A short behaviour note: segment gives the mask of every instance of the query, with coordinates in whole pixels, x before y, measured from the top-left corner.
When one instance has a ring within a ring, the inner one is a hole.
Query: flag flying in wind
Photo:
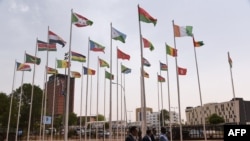
[[[84,76],[85,75],[95,75],[95,70],[85,67],[83,67]]]
[[[127,54],[123,52],[119,49],[117,47],[117,58],[119,59],[123,59],[124,60],[125,59],[130,60],[130,55]]]
[[[48,36],[50,45],[52,43],[57,43],[61,45],[63,46],[61,47],[64,47],[66,43],[66,41],[65,41],[59,36],[53,32],[51,31],[49,31]]]
[[[47,74],[57,74],[58,72],[58,70],[50,67],[46,67],[47,69]]]
[[[37,40],[37,43],[38,51],[48,51],[46,50],[51,51],[57,51],[56,44],[54,43],[50,43],[52,44],[43,41]]]
[[[71,51],[71,60],[74,61],[82,62],[86,62],[86,57],[83,55],[79,53]]]
[[[90,26],[94,23],[90,20],[84,17],[83,16],[76,13],[72,13],[72,17],[71,18],[72,24],[73,24],[78,27],[84,27],[89,25]]]
[[[204,45],[203,41],[195,41],[194,36],[192,36],[193,40],[194,47],[200,47]]]
[[[126,35],[123,33],[119,31],[112,27],[111,31],[112,39],[121,41],[121,42],[125,43]]]
[[[187,69],[185,68],[178,67],[178,74],[181,75],[186,75],[187,71]]]
[[[230,68],[232,68],[232,63],[233,63],[229,53],[228,51],[228,60]]]
[[[75,71],[71,71],[71,76],[75,78],[80,78],[81,76],[81,75],[79,72]]]
[[[149,74],[144,70],[143,72],[143,76],[147,78],[149,78]]]
[[[166,53],[171,56],[176,57],[177,55],[177,49],[173,48],[166,44]]]
[[[31,71],[31,69],[30,65],[23,63],[16,62],[16,70],[19,71]]]
[[[160,70],[163,71],[167,71],[168,70],[168,66],[165,64],[160,62]]]
[[[144,66],[150,67],[151,65],[147,59],[143,58],[142,62]]]
[[[165,82],[165,78],[160,75],[158,75],[158,82]]]
[[[121,65],[121,72],[126,74],[131,73],[132,70],[129,68],[123,65]]]
[[[112,80],[110,79],[114,80],[114,75],[112,74],[111,76],[111,73],[110,73],[105,70],[105,78],[109,79]]]
[[[177,37],[192,36],[193,35],[192,31],[193,27],[191,26],[183,26],[181,27],[177,25],[174,25],[174,36]]]
[[[150,41],[145,38],[141,38],[143,39],[143,42],[144,48],[149,48],[152,52],[154,50],[154,46],[153,45]]]
[[[91,40],[89,40],[90,46],[90,50],[96,52],[101,52],[106,53],[104,51],[105,47]]]
[[[69,62],[65,60],[57,60],[57,68],[68,68],[69,66]]]
[[[147,12],[142,8],[141,9],[138,5],[139,16],[139,20],[147,23],[153,23],[154,25],[155,26],[157,22],[157,19],[154,18]]]
[[[109,68],[109,64],[105,61],[104,60],[99,58],[99,61],[100,67],[105,67]]]
[[[30,55],[26,53],[25,56],[26,60],[25,58],[26,62],[25,60],[26,63],[30,63],[39,65],[41,63],[41,59],[37,57]]]

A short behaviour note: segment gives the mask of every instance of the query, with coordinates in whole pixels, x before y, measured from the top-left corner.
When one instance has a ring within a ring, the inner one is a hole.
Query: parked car
[[[75,131],[76,135],[84,135],[84,129],[76,128]]]
[[[203,132],[202,130],[192,129],[190,130],[189,131],[189,137],[192,138],[203,138],[204,137]]]
[[[99,130],[98,133],[98,137],[101,138],[106,137],[104,138],[109,138],[110,134],[110,132],[101,130]]]

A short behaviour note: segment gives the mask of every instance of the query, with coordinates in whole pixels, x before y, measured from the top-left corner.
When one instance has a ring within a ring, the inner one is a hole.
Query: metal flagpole
[[[40,122],[40,127],[39,136],[39,140],[43,140],[41,139],[42,135],[41,137],[42,133],[43,119],[43,113],[44,103],[45,89],[45,84],[47,72],[47,66],[45,66],[44,79],[44,87],[42,97],[41,113]]]
[[[117,100],[117,115],[116,128],[116,137],[118,141],[118,108],[119,110],[118,102],[119,104],[118,99],[118,57],[116,57],[116,65],[117,69],[116,67],[117,71],[116,69],[117,74],[116,77],[117,75],[116,79],[117,77],[116,83],[117,81],[116,87],[117,85],[117,94],[116,92]],[[116,49],[117,50],[118,50],[117,46]],[[117,56],[118,56],[118,55],[117,54]]]
[[[87,141],[87,131],[86,133],[87,129],[87,113],[88,99],[88,81],[89,75],[87,70],[87,76],[86,89],[86,95],[85,110],[85,131],[84,129],[85,133],[84,131],[85,137],[85,141]],[[90,43],[90,38],[88,38],[88,54],[87,65],[87,69],[89,68],[89,64],[90,52],[90,46],[89,41]]]
[[[159,91],[159,86],[158,73],[157,74],[157,86],[158,100],[158,105],[159,119],[159,126],[158,131],[159,133],[161,128],[159,127],[161,127],[160,120],[160,115],[161,117],[160,112],[161,114],[160,109],[160,104]]]
[[[98,55],[97,66],[97,103],[96,116],[96,121],[98,122],[98,110],[99,96],[99,66],[100,68],[99,61],[99,57]],[[97,135],[98,131],[98,126],[96,126],[96,141],[98,137],[98,133]],[[98,125],[100,124],[96,124]]]
[[[124,135],[125,137],[126,133],[127,121],[127,111],[126,102],[125,89],[125,72],[123,75],[124,80],[123,78],[124,84],[124,114],[125,124],[126,122],[124,129],[124,133],[125,131]]]
[[[112,133],[112,77],[110,80],[110,102],[109,100],[110,104],[109,107],[109,113],[110,111],[109,116],[109,131],[111,135]],[[111,28],[111,32],[110,37],[111,35],[110,41],[111,39],[110,44],[110,73],[112,76],[112,23],[110,24]],[[109,141],[111,141],[112,137],[113,136],[109,136]]]
[[[180,96],[179,81],[178,67],[177,60],[177,56],[175,57],[176,71],[177,83],[177,87],[178,99],[179,113],[179,117],[180,131],[180,140],[183,141],[182,129],[181,118],[181,111],[180,100]],[[176,50],[176,44],[175,35],[174,37],[174,46]],[[174,20],[172,21],[173,25],[173,30],[174,28]],[[174,29],[173,32],[174,34]]]
[[[122,109],[123,109],[122,104],[122,98],[123,92],[122,92],[124,89],[125,88],[121,88],[121,111],[120,110],[121,114],[120,120],[121,122],[121,127],[120,125],[121,129],[120,127],[121,131],[120,130],[121,135],[120,140],[122,140],[122,136],[123,138],[122,133],[123,129],[122,131],[123,127],[122,124],[123,126],[122,122],[122,118],[123,114],[122,115],[123,110]],[[121,81],[121,87],[122,85],[122,72],[120,77]],[[123,63],[120,63],[120,67],[122,64]]]
[[[205,119],[204,112],[205,112],[202,101],[201,89],[200,84],[199,74],[198,67],[197,58],[196,53],[196,49],[195,48],[197,47],[194,47],[194,52],[195,58],[196,68],[197,74],[198,84],[199,90],[200,102],[202,114],[202,119],[203,129],[203,133],[205,133],[204,136],[204,140],[206,141],[207,140],[206,133]]]
[[[92,112],[91,114],[92,110],[91,107],[92,109],[92,73],[90,76],[90,108],[89,106],[90,110],[89,113],[90,111],[89,120],[89,122],[92,114]],[[90,124],[90,127],[89,138],[91,138],[91,134],[92,130],[91,132],[92,128],[92,124]]]
[[[82,72],[81,85],[81,92],[80,105],[80,141],[82,141],[82,102],[83,88],[83,76],[84,78],[83,69],[83,64],[82,67]]]
[[[104,118],[106,118],[106,79],[104,76]],[[104,123],[104,128],[103,126],[104,130],[102,131],[106,132],[105,125],[105,121]],[[105,137],[104,136],[104,141],[105,141]],[[106,70],[105,69],[105,71],[106,71]],[[106,122],[106,119],[105,120]],[[110,133],[111,133],[111,132],[110,131]]]
[[[10,107],[9,111],[8,124],[7,130],[6,139],[8,141],[9,131],[10,122],[12,110],[13,97],[14,93],[14,88],[15,80],[16,66],[17,62],[16,64],[16,60],[15,59],[14,72],[12,86],[11,96]]]
[[[53,96],[53,100],[52,104],[53,102],[52,111],[52,115],[51,118],[52,116],[51,120],[52,118],[51,125],[51,140],[53,140],[54,126],[54,113],[55,101],[56,87],[57,78],[57,74],[55,71],[54,78],[54,85]],[[56,69],[56,64],[57,62],[55,58],[55,60],[55,67]]]
[[[162,125],[164,128],[164,123],[165,121],[164,116],[163,103],[163,97],[162,86],[162,82],[160,82],[161,92],[161,106],[162,110],[161,108],[162,114],[161,112],[162,119],[163,123],[162,121]],[[160,77],[161,75],[161,69],[160,71]]]

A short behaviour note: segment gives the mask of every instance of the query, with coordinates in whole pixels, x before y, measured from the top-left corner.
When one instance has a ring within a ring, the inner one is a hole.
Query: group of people
[[[130,126],[129,133],[126,137],[125,141],[157,141],[156,138],[156,130],[155,128],[149,129],[146,130],[146,136],[145,134],[142,138],[140,129],[138,130],[139,129],[135,126],[132,126],[131,128]],[[161,127],[161,134],[159,136],[159,141],[169,141],[168,137],[167,136],[167,131],[165,127]]]

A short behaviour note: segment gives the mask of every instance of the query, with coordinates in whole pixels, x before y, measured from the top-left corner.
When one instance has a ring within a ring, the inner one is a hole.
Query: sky
[[[133,111],[128,113],[128,120],[135,121],[135,108],[140,107],[140,48],[139,25],[137,7],[138,5],[144,9],[152,16],[157,19],[156,27],[153,24],[141,22],[141,35],[151,41],[155,48],[154,52],[144,47],[143,52],[144,57],[151,63],[151,67],[144,67],[145,71],[149,74],[149,78],[145,78],[146,102],[147,107],[153,108],[153,111],[158,111],[158,94],[163,96],[163,108],[169,110],[168,93],[170,96],[170,107],[176,107],[170,109],[177,111],[179,107],[181,111],[181,118],[186,120],[185,113],[186,107],[195,107],[201,105],[200,94],[203,104],[209,103],[230,101],[233,97],[233,89],[234,87],[236,97],[241,97],[245,100],[249,101],[250,68],[248,60],[250,60],[249,51],[250,40],[249,39],[250,27],[250,0],[244,0],[239,1],[231,0],[211,0],[207,1],[195,0],[159,0],[155,1],[149,0],[131,0],[127,1],[117,0],[52,0],[35,1],[19,0],[0,0],[0,11],[1,15],[0,38],[1,49],[0,56],[0,64],[2,64],[0,76],[0,91],[9,94],[13,89],[19,88],[21,84],[22,72],[14,70],[15,66],[15,60],[19,62],[23,62],[25,52],[29,54],[35,55],[36,43],[36,39],[47,41],[47,36],[48,28],[66,41],[68,43],[62,48],[58,43],[57,48],[57,52],[49,52],[49,67],[55,67],[55,59],[64,59],[64,53],[69,51],[70,28],[71,23],[70,18],[71,10],[93,21],[93,25],[80,28],[72,25],[72,31],[71,50],[87,56],[88,50],[88,38],[106,47],[104,53],[90,51],[89,62],[89,67],[93,69],[97,70],[97,58],[99,57],[108,62],[110,61],[110,53],[111,41],[113,50],[112,67],[112,71],[115,76],[114,82],[116,83],[117,70],[116,48],[120,49],[131,56],[130,60],[118,60],[118,64],[122,64],[132,69],[131,73],[125,75],[125,87],[122,82],[124,88],[127,102],[127,111]],[[200,82],[201,93],[199,93],[197,74],[193,44],[191,37],[183,37],[173,38],[173,31],[172,20],[176,25],[183,26],[193,26],[193,32],[195,40],[204,42],[204,46],[195,49],[197,57],[198,71]],[[109,84],[106,79],[106,89],[104,86],[104,72],[105,68],[99,68],[99,95],[98,110],[100,114],[104,114],[104,89],[106,92],[106,117],[108,118],[109,109],[108,104]],[[82,105],[85,106],[86,88],[86,76],[83,76],[83,85],[80,78],[76,78],[75,83],[75,90],[74,111],[79,117],[80,113],[81,93],[82,95]],[[175,59],[169,55],[166,63],[165,43],[173,47],[176,40],[176,47],[178,50],[178,66],[187,69],[187,75],[183,76],[179,76],[179,88],[176,79],[176,66]],[[46,52],[38,52],[37,56],[41,58],[41,64],[35,67],[35,75],[34,84],[43,89],[44,79],[44,69],[46,62]],[[96,114],[97,108],[97,76],[92,76],[92,85],[89,84],[91,96],[91,113],[87,113],[92,115]],[[127,35],[125,43],[110,39],[110,27],[111,23],[114,28]],[[113,85],[112,98],[112,119],[117,119],[117,102],[116,85]],[[162,84],[162,94],[161,91],[161,86],[158,92],[157,73],[161,73],[168,81]],[[72,62],[71,70],[81,72],[82,70],[82,65],[87,66],[87,63]],[[32,83],[33,71],[24,73],[23,83]],[[169,79],[166,72],[160,72],[159,65],[159,61],[168,64]],[[233,62],[232,73],[232,78],[230,72],[230,68],[228,63],[227,52],[229,52]],[[120,89],[119,87],[118,99],[119,108],[120,110]],[[64,69],[58,69],[60,73],[64,73]],[[118,83],[121,84],[120,73],[119,74]],[[85,113],[85,107],[82,107],[82,113]],[[178,102],[178,94],[180,98],[180,102]],[[80,90],[82,85],[83,91]],[[233,79],[233,86],[231,79]]]

